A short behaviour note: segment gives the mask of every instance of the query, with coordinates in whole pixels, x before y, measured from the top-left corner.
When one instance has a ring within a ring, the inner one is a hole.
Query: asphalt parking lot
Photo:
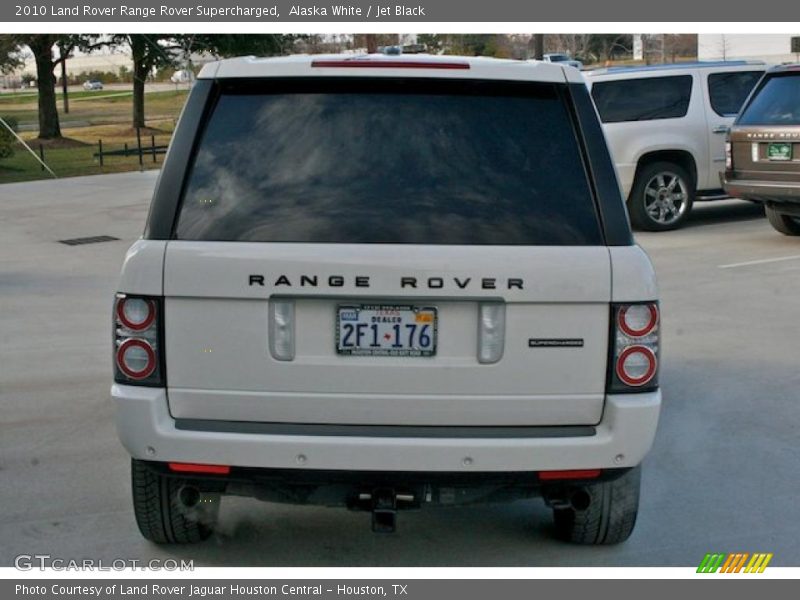
[[[737,200],[699,206],[687,227],[677,232],[636,236],[655,262],[662,290],[664,407],[655,447],[645,463],[639,522],[629,542],[616,547],[575,547],[552,540],[550,513],[539,500],[470,508],[443,508],[400,514],[396,535],[372,535],[367,514],[331,509],[273,505],[247,499],[223,499],[220,533],[200,546],[160,548],[143,541],[136,528],[130,503],[128,457],[117,441],[108,394],[110,382],[110,302],[126,247],[141,233],[156,173],[146,172],[0,186],[0,566],[10,566],[18,554],[49,554],[55,557],[116,559],[191,558],[202,566],[694,566],[706,552],[772,552],[775,566],[800,566],[800,504],[797,500],[800,477],[800,382],[799,355],[800,241],[774,233],[757,207]],[[66,247],[57,240],[99,235],[119,237],[119,241]]]

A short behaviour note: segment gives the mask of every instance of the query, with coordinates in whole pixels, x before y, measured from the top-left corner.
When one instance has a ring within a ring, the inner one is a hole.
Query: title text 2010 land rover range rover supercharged
[[[639,466],[654,438],[661,400],[658,384],[659,314],[654,273],[646,254],[633,243],[614,170],[589,94],[576,70],[555,65],[481,59],[368,56],[229,60],[205,66],[189,97],[156,189],[143,239],[134,244],[126,257],[114,306],[114,397],[119,435],[132,457],[133,497],[137,522],[144,536],[157,543],[198,541],[211,534],[221,495],[244,495],[274,501],[344,506],[371,511],[374,530],[392,531],[398,509],[542,496],[553,509],[558,533],[565,539],[590,545],[626,540],[633,528],[639,499]]]

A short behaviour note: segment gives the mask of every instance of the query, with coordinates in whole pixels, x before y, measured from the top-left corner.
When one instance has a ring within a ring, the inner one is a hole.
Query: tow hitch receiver
[[[388,488],[379,488],[370,492],[359,494],[359,502],[369,505],[372,515],[372,531],[376,533],[394,533],[396,530],[396,526],[398,503],[414,503],[414,494],[398,494],[394,489]]]

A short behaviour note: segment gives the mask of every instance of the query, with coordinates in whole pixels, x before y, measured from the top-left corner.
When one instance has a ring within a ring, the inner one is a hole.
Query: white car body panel
[[[167,245],[166,241],[139,239],[128,250],[124,259],[117,289],[119,292],[158,296],[163,295],[163,266],[165,250]]]
[[[649,258],[643,249],[637,245],[624,247],[612,247],[608,249],[611,257],[612,269],[612,302],[618,303],[631,302],[637,302],[659,297],[659,293],[655,271]]]
[[[118,433],[125,448],[135,459],[222,464],[264,468],[363,471],[458,472],[519,472],[540,470],[631,467],[640,463],[652,446],[661,405],[661,393],[608,395],[604,413],[594,435],[581,437],[515,438],[447,438],[293,435],[179,430],[168,410],[165,389],[115,385],[111,392],[114,401]]]
[[[597,423],[601,416],[605,384],[611,271],[606,247],[512,247],[379,245],[366,252],[358,245],[173,242],[168,243],[165,262],[166,351],[169,358],[170,409],[174,416],[184,418],[341,423],[549,425]],[[341,356],[336,353],[334,337],[336,305],[361,302],[437,306],[439,317],[437,356],[431,358]],[[478,304],[483,301],[506,303],[506,353],[496,365],[477,364]],[[267,317],[268,299],[276,295],[295,300],[296,356],[292,362],[277,361],[270,356]],[[528,348],[529,338],[582,338],[583,348]],[[301,274],[344,277],[345,286],[305,288],[298,285]],[[443,289],[400,288],[403,276],[446,278]],[[267,275],[266,286],[248,285],[248,277],[253,273]],[[354,287],[356,276],[369,276],[370,290]],[[512,278],[524,280],[526,287],[508,289],[504,282]],[[281,274],[295,284],[291,287],[272,285]],[[492,278],[497,289],[481,289],[483,278]],[[470,284],[463,291],[452,282],[453,277]]]
[[[558,64],[536,61],[529,62],[478,57],[457,57],[419,54],[406,56],[346,55],[313,56],[304,55],[276,58],[265,58],[247,57],[225,60],[205,65],[198,75],[198,79],[214,79],[264,77],[267,72],[270,77],[307,77],[311,76],[362,77],[412,77],[446,79],[463,79],[526,80],[579,83],[584,81],[579,71],[571,67],[565,68]],[[338,63],[355,63],[367,61],[372,64],[386,63],[392,65],[421,62],[444,65],[454,63],[468,65],[469,69],[425,68],[408,68],[398,72],[398,68],[362,67],[326,67],[312,66],[313,62],[332,61]]]

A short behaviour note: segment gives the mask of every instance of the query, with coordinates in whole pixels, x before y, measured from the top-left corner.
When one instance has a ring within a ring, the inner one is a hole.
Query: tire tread
[[[140,460],[132,459],[131,470],[133,507],[137,525],[143,537],[157,544],[188,544],[203,541],[211,535],[218,510],[218,502],[213,503],[213,508],[195,512],[189,511],[182,506],[179,499],[179,492],[182,482],[156,473]]]
[[[800,235],[800,220],[781,213],[766,205],[765,210],[767,218],[771,226],[777,231],[788,236],[795,236]]]
[[[589,506],[584,510],[577,510],[573,508],[564,508],[553,510],[558,535],[566,541],[586,545],[607,545],[621,543],[630,536],[634,528],[638,510],[640,482],[640,468],[636,467],[615,480],[589,485],[582,488],[590,497]]]

